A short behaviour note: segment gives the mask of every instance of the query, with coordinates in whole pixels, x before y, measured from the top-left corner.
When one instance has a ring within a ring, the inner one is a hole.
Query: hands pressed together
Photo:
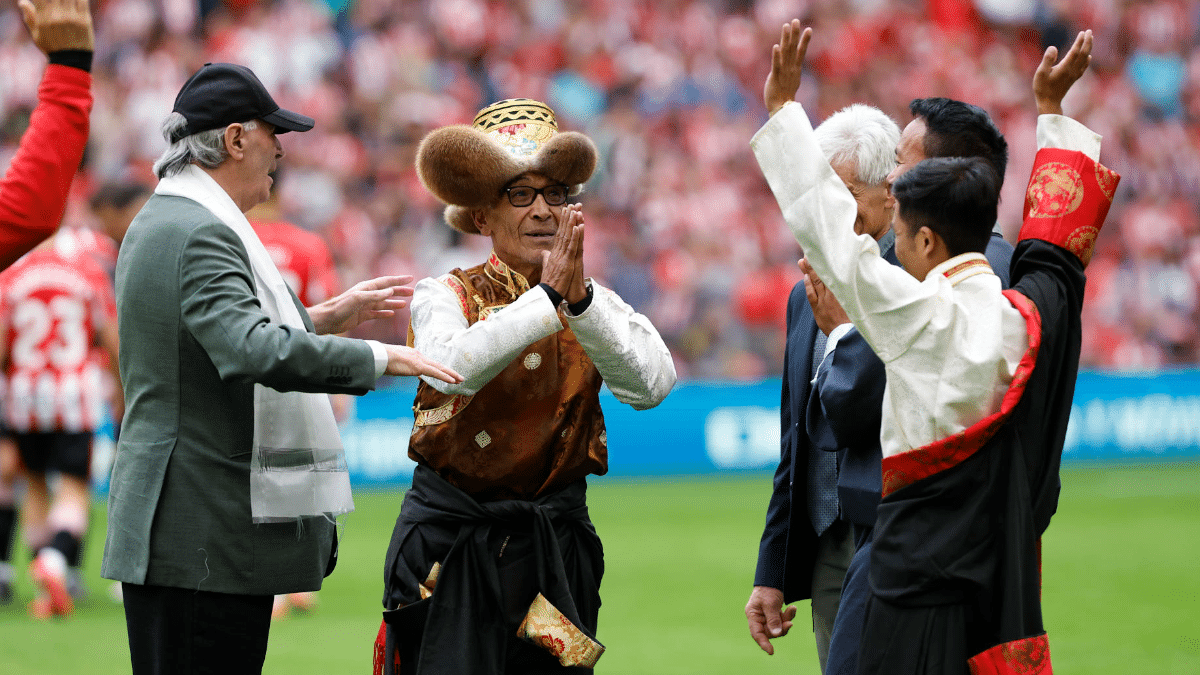
[[[552,248],[542,253],[543,260],[541,282],[546,283],[563,297],[571,305],[586,298],[587,290],[584,282],[583,259],[584,220],[581,204],[567,204],[562,207]]]

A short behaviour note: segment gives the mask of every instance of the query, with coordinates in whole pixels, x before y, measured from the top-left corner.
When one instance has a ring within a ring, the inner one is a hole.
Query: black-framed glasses
[[[511,205],[515,207],[525,207],[531,205],[540,193],[548,206],[557,206],[566,203],[569,196],[569,187],[561,184],[553,184],[540,189],[527,186],[517,186],[505,188],[505,192]]]

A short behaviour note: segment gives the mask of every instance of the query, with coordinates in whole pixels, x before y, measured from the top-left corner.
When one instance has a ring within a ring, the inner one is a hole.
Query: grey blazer
[[[271,322],[259,306],[247,251],[236,234],[200,204],[182,197],[154,195],[134,220],[121,246],[116,277],[121,376],[127,403],[110,484],[108,527],[102,571],[104,577],[125,582],[244,594],[277,594],[318,589],[331,566],[335,545],[333,525],[324,518],[307,518],[298,523],[256,525],[251,522],[249,478],[253,425],[253,386],[256,382],[279,390],[361,394],[375,386],[375,366],[371,348],[364,341],[314,334],[306,311],[300,307],[308,332]]]

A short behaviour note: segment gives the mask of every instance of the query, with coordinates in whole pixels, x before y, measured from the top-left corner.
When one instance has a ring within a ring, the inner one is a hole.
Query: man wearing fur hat
[[[413,296],[410,341],[417,349],[460,373],[465,380],[454,386],[423,377],[414,402],[415,422],[408,453],[418,464],[390,544],[385,567],[384,621],[376,647],[376,672],[431,673],[555,672],[593,666],[604,649],[595,639],[603,562],[601,544],[587,514],[585,476],[607,472],[606,432],[598,395],[603,382],[620,401],[642,410],[656,406],[670,392],[676,377],[671,355],[655,328],[611,291],[585,277],[582,260],[584,220],[580,205],[566,203],[592,174],[598,157],[593,143],[583,134],[558,131],[553,111],[537,101],[516,98],[491,105],[478,114],[472,126],[447,126],[428,135],[417,152],[417,170],[427,189],[449,205],[444,216],[452,228],[492,238],[493,252],[482,265],[418,282]]]

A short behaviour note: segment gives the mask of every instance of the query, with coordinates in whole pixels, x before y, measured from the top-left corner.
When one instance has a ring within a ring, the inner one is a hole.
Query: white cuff
[[[1044,114],[1038,117],[1036,137],[1039,150],[1047,147],[1073,150],[1082,152],[1095,162],[1099,162],[1099,156],[1102,137],[1078,121],[1062,115]]]
[[[823,358],[829,355],[836,347],[839,340],[853,328],[853,323],[848,322],[839,325],[832,330],[828,337],[824,353]]]
[[[375,375],[376,379],[382,376],[386,370],[388,362],[388,354],[382,343],[375,340],[364,340],[371,348],[373,353],[375,366]]]

